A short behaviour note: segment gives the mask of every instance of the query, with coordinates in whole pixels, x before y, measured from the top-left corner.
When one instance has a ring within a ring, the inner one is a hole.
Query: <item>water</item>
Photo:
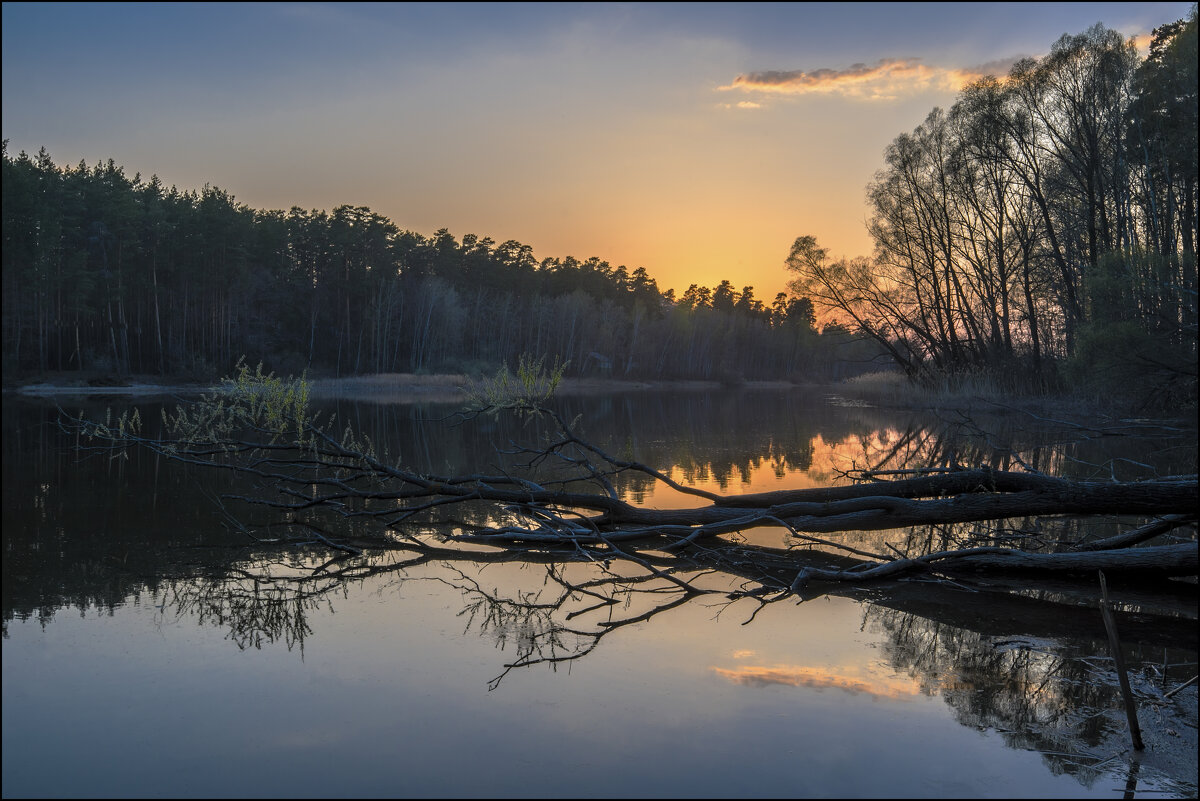
[[[910,582],[886,589],[842,587],[803,603],[728,597],[762,574],[683,574],[710,592],[689,598],[630,564],[619,582],[593,563],[562,563],[552,555],[500,556],[430,548],[341,560],[313,574],[332,554],[320,549],[256,544],[229,528],[211,496],[247,485],[228,475],[203,473],[147,454],[81,459],[51,424],[57,412],[50,403],[5,398],[4,407],[3,793],[7,796],[903,796],[1034,796],[1195,795],[1195,786],[1163,762],[1164,748],[1133,761],[1124,749],[1121,712],[1098,614],[1084,589],[1066,584],[1019,595]],[[1019,420],[988,440],[928,416],[840,406],[790,392],[726,392],[563,398],[562,406],[592,440],[703,488],[738,493],[834,483],[851,467],[962,463],[1010,464],[1014,456],[1064,474],[1194,471],[1195,440],[1075,440]],[[505,461],[495,447],[536,440],[537,430],[501,419],[454,426],[441,421],[454,407],[330,400],[324,404],[418,471],[467,472]],[[1127,594],[1123,632],[1139,693],[1151,698],[1162,680],[1150,665],[1166,665],[1168,687],[1195,674],[1195,593]],[[659,508],[696,503],[630,478],[618,487],[626,496]],[[873,548],[957,536],[954,531],[856,534]],[[759,529],[742,539],[743,546],[782,551],[788,538],[782,529]],[[97,416],[130,400],[66,401]],[[160,401],[137,401],[144,418],[155,419]],[[594,595],[565,592],[586,582]],[[1143,729],[1157,731],[1144,707]]]

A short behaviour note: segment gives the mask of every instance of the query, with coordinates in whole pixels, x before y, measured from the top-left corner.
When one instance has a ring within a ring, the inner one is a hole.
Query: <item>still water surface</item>
[[[55,427],[51,402],[4,400],[3,787],[4,796],[939,796],[1189,796],[1196,786],[1118,754],[1111,712],[1119,707],[1094,606],[1003,596],[913,585],[905,592],[853,591],[767,605],[710,594],[681,601],[642,582],[597,613],[578,597],[554,606],[561,593],[538,558],[511,562],[450,552],[429,559],[396,552],[349,561],[339,578],[294,580],[327,560],[329,553],[255,544],[226,529],[211,496],[237,485],[143,454],[127,460],[79,459]],[[819,395],[731,392],[651,393],[560,400],[592,439],[690,483],[731,493],[832,484],[851,466],[1008,463],[996,442],[927,416],[840,406]],[[494,448],[537,433],[500,419],[455,426],[439,420],[455,407],[329,399],[327,408],[384,443],[408,467],[442,473],[473,472],[501,459]],[[1025,460],[1057,473],[1194,472],[1195,450],[1174,440],[1122,444],[1072,441],[1022,423],[1005,435]],[[1145,607],[1126,658],[1167,664],[1172,685],[1195,670],[1194,596],[1164,601],[1165,611]],[[62,400],[93,415],[134,403],[152,420],[163,400]],[[680,505],[679,498],[631,480],[621,492],[653,506]],[[558,661],[505,669],[551,635]],[[598,578],[598,566],[572,563],[555,569],[574,583]],[[705,587],[735,591],[745,578],[720,573],[695,577]],[[783,530],[756,531],[747,543],[783,549]],[[930,533],[892,532],[898,544]]]

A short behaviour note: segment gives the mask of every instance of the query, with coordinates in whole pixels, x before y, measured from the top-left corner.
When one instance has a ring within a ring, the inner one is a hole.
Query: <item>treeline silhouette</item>
[[[797,238],[788,263],[798,276],[792,287],[886,347],[896,364],[915,378],[986,372],[1024,386],[1088,385],[1105,392],[1150,391],[1166,407],[1195,400],[1197,345],[1197,19],[1195,5],[1189,18],[1156,28],[1145,60],[1121,33],[1098,25],[1078,35],[1063,35],[1044,58],[1020,60],[1005,77],[981,79],[965,88],[949,111],[935,108],[915,131],[899,135],[885,151],[885,164],[867,190],[874,257],[833,261],[812,235]]]
[[[59,168],[43,148],[36,156],[8,154],[6,140],[3,155],[3,348],[5,377],[71,370],[206,377],[226,374],[242,354],[279,372],[343,375],[386,372],[484,372],[529,353],[570,362],[567,374],[649,378],[752,379],[838,377],[862,369],[876,351],[835,326],[817,333],[811,301],[779,293],[769,304],[726,281],[714,288],[691,286],[680,298],[661,290],[644,268],[614,267],[602,259],[548,258],[538,261],[528,245],[467,234],[459,241],[445,228],[428,237],[404,229],[366,207],[343,205],[332,210],[253,210],[215,186],[188,192],[127,173],[112,161]]]

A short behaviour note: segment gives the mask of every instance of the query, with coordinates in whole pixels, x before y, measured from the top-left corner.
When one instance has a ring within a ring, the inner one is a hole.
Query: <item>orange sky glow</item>
[[[729,281],[767,303],[788,284],[784,261],[796,236],[812,233],[834,258],[870,255],[865,190],[892,139],[918,125],[934,106],[949,106],[964,82],[986,74],[1002,75],[1017,57],[1044,54],[1061,34],[1081,32],[1098,20],[1144,42],[1152,27],[1187,16],[1189,3],[540,5],[407,4],[71,5],[4,3],[3,121],[10,154],[44,146],[59,165],[112,158],[127,169],[190,190],[212,183],[256,209],[366,205],[403,228],[429,236],[441,228],[529,244],[536,258],[597,256],[615,266],[644,267],[664,290]]]

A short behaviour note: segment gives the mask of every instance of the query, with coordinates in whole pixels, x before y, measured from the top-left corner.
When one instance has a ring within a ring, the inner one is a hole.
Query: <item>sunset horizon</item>
[[[60,166],[113,160],[127,171],[190,191],[213,184],[255,210],[367,206],[402,228],[430,237],[438,229],[530,245],[536,258],[592,258],[649,272],[662,290],[731,283],[767,302],[787,287],[786,257],[796,236],[813,235],[836,258],[872,255],[865,193],[891,140],[919,125],[933,107],[949,108],[966,81],[989,73],[1001,77],[1018,58],[1044,56],[1056,37],[1102,23],[1145,45],[1151,28],[1187,15],[1189,3],[972,5],[880,4],[551,6],[205,5],[4,4],[4,133],[11,155],[44,147]]]

